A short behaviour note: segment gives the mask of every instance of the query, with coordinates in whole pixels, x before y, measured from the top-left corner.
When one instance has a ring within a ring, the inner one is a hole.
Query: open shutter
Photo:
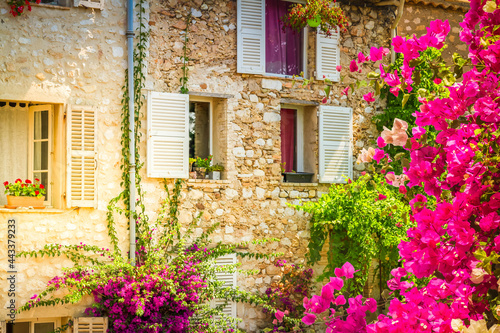
[[[74,333],[106,333],[108,328],[108,317],[81,317],[79,318],[75,318],[74,323]]]
[[[189,168],[189,95],[185,94],[177,94],[154,92],[149,92],[147,104],[147,127],[148,131],[147,152],[147,176],[153,178],[188,178]]]
[[[104,0],[75,0],[75,6],[81,6],[90,8],[94,8],[102,10],[104,9]]]
[[[346,183],[345,177],[352,178],[353,174],[352,167],[352,109],[343,107],[331,106],[320,106],[319,127],[319,181],[322,183]]]
[[[68,108],[67,121],[67,146],[68,152],[67,161],[68,165],[67,174],[67,203],[68,207],[96,207],[97,201],[96,174],[97,163],[96,158],[96,141],[95,141],[97,121],[96,120],[97,113],[95,107],[79,106],[72,106]]]
[[[336,66],[340,65],[339,32],[332,32],[332,35],[328,37],[318,28],[316,37],[316,79],[321,80],[327,78],[333,81],[340,81],[340,73],[336,70]]]
[[[216,274],[218,281],[224,281],[223,287],[236,287],[237,283],[236,273],[220,272]],[[217,258],[216,263],[217,266],[222,266],[227,265],[236,264],[236,254],[231,254],[221,257]],[[225,315],[229,316],[236,317],[236,302],[230,302],[226,305],[225,305],[222,311]],[[216,306],[220,305],[225,304],[226,300],[216,299],[212,301],[212,306]]]
[[[238,73],[261,74],[265,73],[265,0],[237,0],[237,69]]]

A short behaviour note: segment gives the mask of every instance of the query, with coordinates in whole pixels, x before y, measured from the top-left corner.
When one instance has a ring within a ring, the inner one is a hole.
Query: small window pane
[[[20,323],[16,323],[12,324],[8,323],[7,326],[7,332],[10,333],[10,332],[15,333],[30,333],[30,323],[28,322],[24,322]]]
[[[34,142],[34,162],[33,169],[36,170],[48,170],[49,150],[49,145],[48,141],[43,141],[41,142]]]
[[[49,122],[48,118],[49,116],[49,112],[47,111],[41,111],[39,112],[35,112],[34,115],[34,139],[37,140],[44,139],[48,139],[49,129]]]
[[[54,331],[55,330],[55,326],[54,323],[35,323],[34,326],[34,333],[50,333]]]

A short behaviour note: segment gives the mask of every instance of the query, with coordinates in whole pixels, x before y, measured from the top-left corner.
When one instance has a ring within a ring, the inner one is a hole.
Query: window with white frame
[[[147,145],[147,176],[153,178],[189,178],[189,158],[200,157],[206,159],[209,155],[213,156],[212,165],[219,164],[225,166],[227,145],[226,132],[226,99],[177,94],[156,92],[150,92],[148,96],[147,111],[148,140]]]
[[[287,12],[294,2],[283,0],[237,0],[238,33],[237,50],[237,69],[239,73],[256,74],[265,74],[289,76],[296,75],[303,71],[307,74],[307,27],[303,32],[299,33],[287,28],[283,30],[281,19]],[[321,33],[318,28],[316,36],[316,66],[315,71],[317,80],[327,78],[335,81],[339,81],[339,74],[336,69],[340,62],[339,36],[338,32],[328,37]]]
[[[27,102],[0,101],[0,149],[3,153],[3,157],[0,161],[0,180],[12,183],[19,178],[23,180],[32,180],[39,179],[46,189],[45,205],[58,208],[69,207],[94,207],[96,202],[96,194],[95,177],[96,173],[95,118],[95,108],[78,106],[65,108],[62,104],[39,104]],[[5,205],[5,196],[0,196],[0,205]]]
[[[280,112],[281,120],[280,132],[281,144],[281,166],[284,172],[298,173],[303,172],[316,174],[321,183],[344,183],[346,178],[352,178],[352,109],[343,107],[331,106],[320,106],[318,111],[317,107],[301,105],[282,104]]]

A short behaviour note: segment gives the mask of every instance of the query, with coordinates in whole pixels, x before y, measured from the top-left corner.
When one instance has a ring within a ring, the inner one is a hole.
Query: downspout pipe
[[[134,18],[134,5],[133,0],[127,0],[127,29],[126,33],[127,41],[127,48],[128,62],[127,66],[128,70],[128,98],[129,122],[129,181],[129,206],[130,211],[129,220],[129,226],[130,234],[129,239],[130,243],[129,250],[129,255],[132,265],[135,265],[136,257],[136,235],[135,204],[136,199],[135,192],[136,173],[135,154],[135,112],[134,103],[135,99],[134,92],[134,67],[133,50],[134,36],[135,36],[133,24]]]

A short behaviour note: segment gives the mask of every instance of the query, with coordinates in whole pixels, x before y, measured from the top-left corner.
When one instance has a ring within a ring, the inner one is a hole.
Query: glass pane
[[[35,172],[33,175],[33,180],[36,179],[40,179],[40,183],[45,186],[44,187],[46,191],[45,198],[48,198],[49,196],[48,176],[48,172]]]
[[[55,330],[55,326],[54,323],[35,323],[34,326],[34,333],[50,333],[54,331]]]
[[[39,112],[35,112],[34,115],[34,138],[35,140],[44,139],[48,139],[49,130],[48,117],[49,114],[48,111],[41,111]]]
[[[30,333],[30,323],[28,322],[24,322],[22,323],[14,323],[13,325],[11,324],[7,324],[7,330],[8,332],[17,333]]]
[[[48,141],[44,141],[42,142],[34,142],[34,162],[33,166],[34,170],[48,170],[49,151],[48,146]]]

